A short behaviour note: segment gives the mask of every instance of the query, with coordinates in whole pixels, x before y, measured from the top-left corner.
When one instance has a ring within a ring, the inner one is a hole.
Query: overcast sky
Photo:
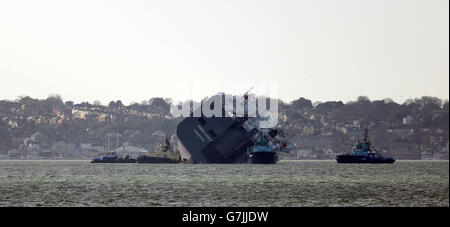
[[[99,100],[106,105],[111,100],[121,100],[125,103],[138,102],[154,97],[169,97],[175,99],[187,99],[191,93],[171,88],[172,83],[185,84],[189,89],[199,77],[204,84],[217,84],[214,89],[207,90],[207,93],[225,89],[222,85],[230,81],[250,85],[255,82],[276,82],[279,87],[279,98],[289,101],[302,96],[316,101],[339,100],[355,100],[358,95],[367,95],[371,100],[389,97],[400,103],[406,99],[429,95],[447,99],[449,95],[449,0],[222,0],[179,0],[124,0],[120,1],[78,0],[74,1],[60,0],[0,0],[0,99],[14,100],[21,95],[28,95],[35,98],[46,98],[49,94],[58,93],[66,100],[78,102]]]

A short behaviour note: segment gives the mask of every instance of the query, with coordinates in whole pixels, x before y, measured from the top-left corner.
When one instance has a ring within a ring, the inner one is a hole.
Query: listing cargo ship
[[[386,158],[382,157],[376,149],[371,149],[371,144],[368,139],[368,129],[366,128],[363,142],[358,141],[351,152],[341,155],[337,155],[336,159],[338,163],[371,163],[376,164],[387,163],[391,164],[396,161],[392,158]]]
[[[256,154],[256,152],[247,152],[253,149],[259,149],[255,139],[264,135],[265,141],[265,146],[271,150],[269,163],[275,163],[278,158],[274,158],[277,152],[289,152],[293,146],[284,130],[280,128],[260,128],[259,122],[263,119],[259,117],[248,117],[248,101],[249,97],[248,92],[244,94],[244,99],[237,99],[233,96],[233,103],[226,103],[224,93],[218,93],[218,99],[214,96],[209,99],[207,103],[211,102],[211,108],[214,104],[214,100],[218,100],[222,99],[222,117],[205,117],[200,108],[193,112],[200,111],[200,117],[193,117],[191,112],[191,117],[187,117],[178,124],[176,132],[181,159],[185,163],[266,163],[268,158],[263,158],[266,154]],[[239,106],[245,109],[240,111],[245,115],[239,117],[233,107],[234,103],[237,109]],[[243,101],[243,105],[237,105],[237,102]]]

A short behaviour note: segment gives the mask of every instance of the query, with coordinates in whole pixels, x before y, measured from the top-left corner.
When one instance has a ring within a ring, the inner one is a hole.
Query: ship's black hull
[[[186,118],[178,124],[176,133],[180,144],[179,149],[182,159],[186,159],[186,163],[206,163],[210,164],[214,163],[218,164],[231,163],[245,163],[247,156],[247,147],[251,144],[249,139],[253,134],[248,132],[232,118],[228,117],[211,118],[203,117],[189,117]]]
[[[338,155],[336,159],[338,163],[347,164],[355,163],[370,164],[391,164],[395,162],[395,160],[391,158],[372,158],[355,156],[347,155]]]
[[[273,164],[277,163],[278,159],[277,154],[274,152],[254,152],[256,153],[251,153],[248,157],[248,161],[246,161],[250,164]]]
[[[167,158],[151,157],[146,156],[142,156],[137,158],[137,163],[180,163],[180,161],[172,159]]]

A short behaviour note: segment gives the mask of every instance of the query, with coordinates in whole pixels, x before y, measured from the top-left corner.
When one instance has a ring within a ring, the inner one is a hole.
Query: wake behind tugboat
[[[368,163],[377,164],[386,163],[391,164],[395,162],[396,161],[392,158],[385,158],[380,155],[378,151],[374,149],[372,151],[371,146],[371,144],[368,139],[368,130],[366,127],[365,132],[365,134],[363,142],[358,141],[355,145],[352,151],[346,154],[340,155],[337,156],[336,159],[338,163]]]

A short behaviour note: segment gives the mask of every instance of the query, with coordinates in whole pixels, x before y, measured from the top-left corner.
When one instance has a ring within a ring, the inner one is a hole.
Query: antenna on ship
[[[247,92],[245,92],[243,96],[245,100],[248,100],[248,93],[255,87],[251,87]]]
[[[365,128],[365,131],[364,142],[366,142],[367,144],[368,140],[368,128]]]
[[[116,150],[118,150],[119,140],[119,133],[116,133]]]
[[[168,138],[167,134],[168,128],[167,124],[166,126],[166,129],[164,131],[166,132],[163,132],[160,130],[155,131],[152,135],[160,136],[163,137],[163,141],[161,142],[164,143],[159,146],[166,146],[170,147],[171,145]]]
[[[109,134],[107,135],[108,141],[107,151],[109,154],[110,150],[110,135]]]
[[[165,133],[164,131],[165,137],[165,141],[163,141],[167,144],[166,145],[170,147],[170,145],[171,145],[169,140],[168,133],[169,129],[167,128],[169,128],[167,124],[165,126]]]

